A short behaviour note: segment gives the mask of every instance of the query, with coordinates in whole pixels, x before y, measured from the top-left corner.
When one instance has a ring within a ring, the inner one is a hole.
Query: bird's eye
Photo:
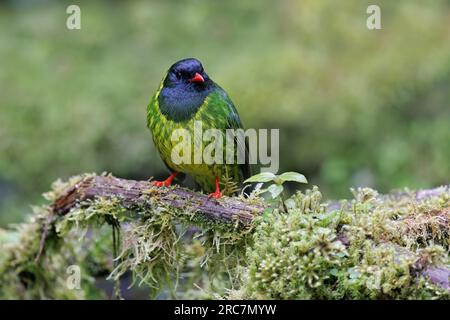
[[[175,74],[178,79],[182,78],[181,77],[181,72],[177,71]]]

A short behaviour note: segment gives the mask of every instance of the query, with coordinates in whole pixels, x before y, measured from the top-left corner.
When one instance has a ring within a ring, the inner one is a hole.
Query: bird
[[[238,150],[245,153],[245,161],[231,163],[224,161],[220,163],[198,163],[194,161],[190,163],[176,163],[171,156],[173,148],[177,142],[173,142],[171,138],[176,129],[186,129],[190,134],[194,134],[194,125],[195,121],[201,121],[203,133],[209,129],[217,129],[226,142],[226,129],[244,129],[236,108],[225,90],[213,81],[205,71],[201,62],[195,58],[187,58],[176,62],[169,68],[147,107],[147,125],[151,132],[154,144],[160,155],[162,160],[170,172],[169,178],[162,181],[152,181],[153,185],[159,187],[170,186],[175,178],[182,181],[187,174],[191,176],[196,184],[211,197],[218,199],[223,196],[220,186],[227,178],[237,185],[242,186],[243,181],[251,176],[248,152],[248,141],[234,138],[233,142],[235,161]],[[190,143],[190,150],[194,150],[194,139],[188,140],[182,143]],[[203,148],[205,142],[201,142]]]

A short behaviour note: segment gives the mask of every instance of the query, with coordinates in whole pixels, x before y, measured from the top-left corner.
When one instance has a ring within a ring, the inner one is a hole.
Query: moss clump
[[[223,294],[225,286],[230,287],[237,277],[237,270],[245,256],[245,247],[252,238],[248,235],[252,227],[244,228],[238,224],[206,220],[191,212],[167,207],[151,195],[150,189],[145,207],[126,208],[119,198],[106,199],[99,198],[81,203],[66,214],[61,216],[52,214],[49,207],[42,207],[34,213],[30,221],[24,224],[18,232],[24,239],[9,246],[4,253],[4,260],[0,261],[3,272],[1,283],[11,283],[12,287],[0,292],[0,296],[9,297],[19,296],[31,298],[89,298],[98,296],[83,283],[84,292],[67,290],[64,282],[67,277],[65,270],[70,264],[76,264],[82,268],[86,280],[93,284],[93,275],[106,273],[110,279],[117,280],[127,272],[131,272],[134,280],[133,284],[145,284],[153,297],[166,287],[173,298],[177,296],[177,291],[188,291],[178,286],[181,272],[183,276],[183,283],[193,283],[197,280],[204,280],[205,270],[209,273],[211,285],[218,278],[217,285],[213,287]],[[47,200],[54,201],[66,190],[88,176],[76,176],[66,183],[57,181],[46,195]],[[16,276],[24,270],[32,277],[30,281],[36,290],[17,291],[14,286],[21,281]],[[42,233],[49,218],[51,222],[45,246],[45,252],[39,264],[34,263],[39,247]],[[121,229],[121,241],[112,241],[107,229],[108,224]],[[191,258],[199,262],[195,267],[187,262]],[[114,256],[113,242],[119,242],[117,246],[117,256]],[[53,275],[48,274],[48,270],[54,270]],[[187,272],[192,279],[186,279]],[[37,280],[42,274],[42,282]],[[53,288],[61,288],[54,292]],[[192,229],[192,224],[198,228]],[[52,284],[52,288],[46,284]]]
[[[449,190],[447,189],[438,196],[421,200],[412,193],[404,193],[395,199],[380,197],[376,191],[366,188],[353,190],[354,198],[350,203],[344,202],[339,209],[327,210],[327,205],[321,202],[321,195],[317,187],[303,193],[299,192],[286,202],[289,208],[287,213],[282,213],[277,210],[262,218],[254,233],[254,247],[247,249],[248,268],[243,277],[243,285],[240,291],[233,293],[233,297],[287,299],[372,299],[449,298],[449,292],[430,283],[427,278],[421,276],[421,271],[430,265],[439,264],[448,265],[448,223],[444,226],[442,221],[433,219],[436,215],[447,214],[448,220]],[[412,228],[415,232],[406,232],[407,228]],[[423,217],[431,217],[426,222]]]
[[[94,288],[94,278],[85,263],[87,257],[92,257],[92,253],[81,245],[78,237],[73,233],[67,235],[61,239],[57,239],[53,233],[49,234],[46,250],[47,254],[41,257],[39,263],[34,262],[39,251],[41,235],[49,215],[49,207],[35,207],[29,221],[16,227],[16,238],[11,242],[4,242],[0,244],[2,248],[2,258],[0,262],[0,297],[7,299],[70,299],[103,298],[103,294]],[[84,290],[72,290],[67,286],[68,268],[71,264],[79,266],[81,271],[80,285]]]

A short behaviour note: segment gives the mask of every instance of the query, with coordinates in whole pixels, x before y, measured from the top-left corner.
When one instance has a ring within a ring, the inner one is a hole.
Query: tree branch
[[[132,209],[138,207],[150,207],[153,199],[157,199],[160,203],[165,204],[176,209],[181,209],[194,212],[200,214],[209,219],[232,223],[238,221],[244,225],[249,225],[254,217],[263,213],[265,207],[262,201],[249,201],[240,199],[236,197],[224,197],[218,200],[211,198],[203,194],[180,187],[160,188],[152,186],[151,182],[147,181],[139,181],[122,179],[111,176],[95,176],[86,178],[67,191],[66,193],[55,201],[52,206],[54,212],[58,214],[65,214],[80,203],[87,200],[92,200],[98,197],[110,199],[117,198],[121,200],[124,207]]]
[[[182,187],[159,188],[152,186],[149,181],[140,181],[121,179],[111,176],[95,176],[86,178],[71,188],[62,196],[55,201],[52,206],[53,212],[57,214],[65,214],[84,201],[100,197],[110,199],[116,198],[121,200],[124,207],[131,209],[139,207],[149,207],[153,204],[152,199],[157,199],[160,203],[174,208],[194,212],[212,220],[234,223],[237,219],[245,226],[250,224],[255,217],[263,213],[265,207],[262,202],[244,200],[234,197],[225,197],[219,200],[209,198],[205,195]],[[450,269],[446,266],[435,266],[429,265],[422,267],[418,266],[416,270],[411,270],[429,279],[433,283],[449,291]],[[414,196],[418,200],[422,200],[439,195],[446,191],[445,187],[417,191]],[[401,191],[385,195],[379,195],[381,199],[395,199],[404,196]],[[329,202],[326,211],[339,210],[341,204],[337,202]],[[342,234],[338,238],[344,245],[349,246],[347,237]]]

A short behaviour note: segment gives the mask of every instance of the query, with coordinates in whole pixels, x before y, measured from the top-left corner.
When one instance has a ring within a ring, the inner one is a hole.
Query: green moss
[[[116,280],[131,270],[135,284],[148,287],[152,296],[164,291],[174,297],[197,298],[334,299],[422,299],[449,298],[449,292],[438,287],[420,274],[430,265],[449,265],[449,209],[450,190],[444,187],[438,196],[419,198],[411,191],[398,192],[393,196],[381,196],[374,190],[366,188],[352,190],[355,198],[337,205],[324,202],[318,187],[303,192],[298,192],[286,201],[287,212],[273,209],[258,217],[246,228],[239,224],[209,220],[189,210],[179,210],[165,206],[148,190],[149,205],[126,209],[119,198],[107,199],[101,198],[81,203],[63,216],[52,215],[49,206],[35,207],[27,222],[10,232],[3,230],[0,234],[2,248],[0,258],[0,296],[10,298],[46,298],[79,299],[105,297],[94,286],[95,277],[109,275],[109,279]],[[67,286],[67,267],[76,264],[82,269],[81,290],[70,290]],[[65,190],[80,181],[82,177],[75,177],[66,183],[57,182],[46,196],[51,202]],[[44,252],[38,265],[34,260],[39,249],[42,233],[48,221],[51,221]],[[111,236],[111,226],[120,224],[121,234],[117,255],[114,257],[114,242]],[[260,201],[253,195],[246,202]]]
[[[17,226],[16,231],[19,235],[17,241],[10,243],[2,243],[3,258],[0,264],[0,297],[10,299],[77,299],[102,297],[101,293],[93,288],[93,279],[84,267],[84,259],[90,254],[89,250],[84,250],[79,244],[79,240],[74,233],[68,234],[60,240],[51,232],[46,245],[46,254],[42,256],[39,263],[34,262],[39,250],[42,231],[49,215],[49,209],[45,207],[36,207],[27,222]],[[81,269],[81,283],[83,290],[71,290],[66,286],[67,275],[67,267],[71,265],[78,265]]]
[[[29,222],[23,224],[18,232],[24,238],[7,248],[2,266],[5,272],[3,280],[13,284],[21,281],[15,275],[25,270],[32,275],[32,285],[42,291],[30,291],[29,298],[57,297],[62,298],[83,298],[90,297],[80,292],[73,296],[69,289],[59,293],[48,289],[44,283],[56,283],[54,278],[47,276],[47,270],[54,270],[60,281],[67,278],[64,268],[74,263],[82,267],[91,282],[90,275],[109,273],[109,279],[117,280],[127,272],[131,271],[134,279],[133,284],[146,285],[153,297],[165,287],[175,298],[181,270],[187,269],[198,277],[199,270],[207,271],[211,285],[216,281],[219,285],[211,287],[222,288],[219,292],[224,293],[225,284],[230,285],[237,279],[237,269],[242,263],[245,256],[244,247],[248,245],[250,228],[244,228],[240,223],[228,223],[209,220],[188,210],[179,210],[165,206],[150,191],[144,196],[148,197],[145,207],[125,208],[119,198],[106,199],[102,198],[82,202],[64,216],[52,215],[49,207],[37,208]],[[45,194],[46,199],[53,201],[66,190],[90,175],[72,177],[67,183],[59,181],[55,182],[51,191]],[[48,218],[52,220],[45,247],[45,253],[39,265],[34,264],[34,260],[39,249],[41,236]],[[113,242],[106,226],[119,226],[122,234],[116,258],[113,255]],[[192,247],[195,244],[203,249],[194,251],[203,253],[195,258],[199,265],[194,269],[187,262],[187,257],[192,257]],[[14,296],[9,287],[2,296]],[[197,226],[197,231],[188,230],[191,225]],[[64,283],[60,282],[59,286],[64,289]],[[58,266],[52,259],[58,259]],[[42,274],[42,281],[36,278]]]
[[[449,298],[449,292],[432,284],[418,273],[427,266],[434,264],[449,265],[448,254],[448,211],[450,191],[446,188],[442,194],[423,200],[417,200],[415,194],[408,192],[402,193],[394,198],[382,197],[374,190],[367,188],[353,190],[354,200],[342,204],[340,209],[327,211],[317,187],[302,193],[298,192],[287,202],[290,208],[286,214],[276,210],[270,215],[263,217],[254,232],[254,247],[247,249],[248,268],[243,278],[243,287],[233,295],[250,298],[301,299],[340,299],[345,298],[372,299]],[[447,220],[433,218],[446,215]]]

